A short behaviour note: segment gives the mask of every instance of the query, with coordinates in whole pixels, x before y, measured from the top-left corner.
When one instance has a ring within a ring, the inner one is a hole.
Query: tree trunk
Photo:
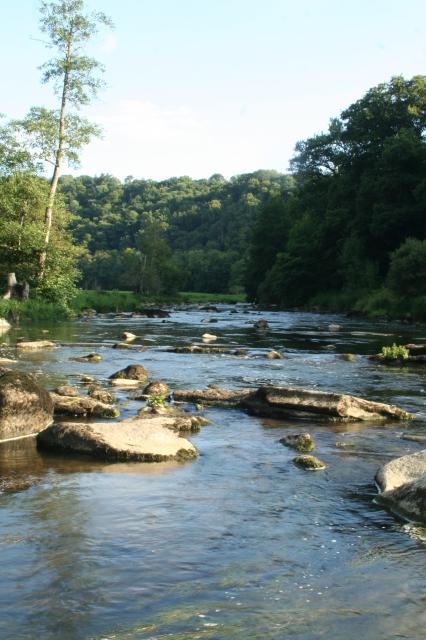
[[[54,171],[50,183],[48,202],[46,208],[44,221],[45,227],[44,248],[40,255],[39,264],[39,280],[43,279],[45,272],[46,265],[47,251],[49,244],[53,218],[53,209],[58,183],[61,167],[65,149],[65,113],[67,102],[67,98],[69,83],[69,72],[67,68],[64,77],[59,121],[58,142],[58,147],[56,153]],[[67,46],[66,61],[68,64],[71,54],[72,32]]]
[[[22,300],[28,299],[29,295],[29,284],[26,282],[22,283],[18,283],[16,277],[15,273],[12,272],[7,275],[7,288],[6,292],[2,296],[3,299],[9,299],[14,298]]]

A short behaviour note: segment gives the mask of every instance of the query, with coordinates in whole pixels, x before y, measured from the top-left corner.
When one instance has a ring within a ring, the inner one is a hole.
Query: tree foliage
[[[297,187],[290,203],[284,198],[261,209],[251,244],[247,288],[250,297],[291,306],[303,304],[332,292],[347,292],[354,299],[386,284],[401,295],[417,295],[423,290],[419,279],[413,275],[414,268],[421,275],[422,244],[426,236],[426,76],[416,76],[410,80],[399,77],[371,89],[360,99],[331,121],[328,131],[297,144],[292,166]],[[276,217],[270,215],[272,205],[277,212]]]

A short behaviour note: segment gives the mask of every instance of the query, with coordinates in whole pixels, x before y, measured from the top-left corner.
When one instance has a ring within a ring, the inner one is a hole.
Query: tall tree
[[[100,132],[99,128],[78,115],[75,111],[88,104],[104,84],[100,76],[104,67],[95,59],[84,54],[84,47],[97,32],[101,25],[112,27],[111,22],[103,12],[86,13],[83,0],[58,0],[54,2],[42,2],[40,9],[41,16],[40,25],[41,31],[48,36],[47,46],[55,50],[56,55],[41,66],[43,83],[53,82],[55,94],[59,97],[59,109],[51,110],[43,108],[32,108],[25,119],[14,124],[28,135],[35,154],[40,160],[53,164],[53,170],[49,183],[49,190],[44,217],[44,246],[39,259],[39,279],[43,279],[52,226],[54,204],[63,160],[67,159],[71,164],[78,164],[78,151]]]

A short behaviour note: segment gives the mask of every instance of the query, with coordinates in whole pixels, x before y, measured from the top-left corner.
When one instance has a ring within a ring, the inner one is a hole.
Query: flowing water
[[[186,309],[174,311],[168,320],[139,318],[99,318],[49,327],[21,326],[2,338],[0,355],[19,357],[18,368],[35,373],[46,388],[67,382],[79,385],[79,374],[93,375],[101,381],[126,364],[141,363],[149,369],[151,379],[161,379],[174,388],[203,388],[212,383],[231,389],[268,383],[338,391],[400,405],[418,415],[416,422],[381,425],[361,423],[324,425],[255,418],[233,409],[207,408],[204,413],[211,423],[191,438],[199,451],[198,459],[186,463],[114,464],[37,452],[33,438],[0,444],[0,480],[6,488],[0,495],[0,639],[5,640],[63,640],[252,639],[314,638],[353,639],[425,638],[426,621],[426,531],[399,521],[375,504],[374,475],[379,465],[396,456],[420,450],[422,445],[400,438],[405,431],[426,434],[425,369],[389,368],[373,364],[365,358],[385,344],[426,341],[426,328],[326,315],[272,312],[260,314],[245,306],[223,307],[218,314]],[[316,454],[328,465],[325,471],[308,474],[291,464],[295,454],[278,442],[289,430],[310,431],[317,444]],[[219,335],[218,344],[249,348],[249,356],[173,354],[166,347],[192,343],[206,331]],[[16,356],[13,346],[19,336],[58,340],[58,348]],[[111,347],[125,328],[139,335],[146,350],[118,350]],[[118,391],[122,418],[134,415],[141,405]],[[102,354],[102,363],[82,364],[68,359],[95,350]],[[286,360],[267,360],[264,356],[270,348],[286,352]],[[251,324],[261,317],[268,319],[270,330],[259,333]],[[341,360],[339,353],[359,354],[354,362]],[[340,332],[329,332],[331,322],[342,324]],[[203,324],[206,315],[218,320],[215,324]]]

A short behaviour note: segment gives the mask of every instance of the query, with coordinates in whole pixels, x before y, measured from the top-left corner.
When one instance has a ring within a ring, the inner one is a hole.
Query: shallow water
[[[103,381],[114,371],[133,362],[146,365],[153,379],[161,378],[173,388],[201,388],[210,383],[232,388],[270,383],[340,391],[397,404],[419,416],[413,423],[325,425],[256,419],[236,410],[205,409],[210,425],[191,438],[201,454],[197,460],[183,464],[111,464],[38,453],[32,438],[0,445],[0,479],[9,483],[0,497],[0,639],[5,640],[36,639],[91,640],[224,639],[340,638],[423,638],[426,625],[425,532],[398,521],[372,502],[376,493],[373,478],[378,466],[393,457],[420,450],[422,445],[400,439],[404,431],[426,433],[425,374],[423,369],[395,369],[373,365],[364,357],[393,342],[426,341],[426,328],[304,313],[259,313],[238,305],[213,314],[192,310],[175,311],[169,319],[102,318],[50,327],[22,326],[3,338],[0,355],[17,356],[13,346],[17,337],[52,338],[64,346],[19,356],[18,367],[37,373],[42,384],[51,387],[64,382],[79,384],[78,374],[85,373]],[[320,473],[302,472],[291,463],[294,453],[277,442],[289,429],[308,430],[317,442],[317,454],[329,467]],[[166,350],[169,346],[191,343],[207,331],[218,335],[220,344],[249,348],[249,356],[173,354]],[[111,349],[123,329],[139,334],[146,351]],[[128,392],[118,392],[122,417],[134,415],[141,404],[128,399]],[[82,364],[68,359],[95,350],[103,355],[102,363]],[[287,359],[267,361],[263,355],[270,349],[284,350]],[[267,317],[271,330],[257,333],[249,323]],[[359,354],[355,362],[342,361],[337,355],[349,352]],[[339,333],[327,330],[331,321],[343,326]],[[201,323],[208,316],[217,318],[217,324]]]

